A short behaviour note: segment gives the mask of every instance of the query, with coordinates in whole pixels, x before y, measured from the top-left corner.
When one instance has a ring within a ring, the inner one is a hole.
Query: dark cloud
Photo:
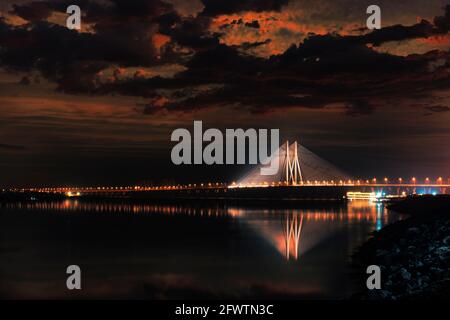
[[[392,100],[416,97],[420,99],[431,95],[432,90],[438,89],[435,81],[439,79],[439,88],[449,88],[449,77],[445,69],[449,59],[449,53],[436,51],[421,55],[413,55],[405,57],[378,52],[368,47],[368,44],[378,45],[384,42],[427,37],[444,34],[449,30],[444,26],[449,16],[447,6],[445,16],[435,18],[435,25],[424,20],[412,26],[394,26],[381,29],[362,36],[313,35],[297,46],[293,46],[281,55],[273,56],[267,60],[241,54],[237,47],[218,46],[197,54],[187,65],[189,70],[179,75],[173,83],[212,84],[222,85],[218,89],[194,94],[185,91],[186,97],[166,104],[166,109],[171,110],[188,110],[215,105],[237,104],[249,107],[252,111],[263,112],[278,107],[299,106],[309,108],[320,108],[330,104],[344,104],[347,115],[359,115],[372,113],[376,106],[368,100],[382,100],[390,104]],[[249,48],[260,43],[247,43],[239,49]]]
[[[209,49],[197,52],[185,65],[187,69],[170,79],[158,77],[146,79],[127,79],[106,85],[101,87],[102,93],[119,93],[125,95],[146,97],[151,100],[144,108],[146,114],[164,111],[187,111],[218,106],[240,105],[253,112],[267,112],[282,107],[322,108],[332,104],[339,104],[345,106],[345,114],[353,116],[368,114],[374,111],[376,106],[371,100],[383,100],[385,104],[401,99],[424,98],[430,96],[432,91],[438,88],[436,84],[438,79],[440,88],[450,88],[450,80],[448,74],[440,71],[445,69],[445,65],[441,65],[430,71],[429,64],[437,60],[448,59],[449,54],[444,55],[440,52],[435,52],[407,57],[395,56],[378,52],[350,38],[334,35],[312,36],[299,45],[292,47],[282,54],[265,59],[241,53],[242,47],[232,47],[221,44]],[[165,96],[160,94],[161,89],[172,93]],[[195,90],[199,86],[207,87],[207,90]]]
[[[265,39],[267,40],[256,42],[245,42],[240,45],[240,49],[241,48],[244,50],[248,50],[254,48],[271,43],[271,39]]]
[[[445,14],[442,16],[435,17],[434,24],[426,20],[422,20],[418,23],[411,26],[396,25],[390,26],[375,30],[365,35],[352,37],[353,40],[364,43],[371,43],[375,45],[379,45],[385,42],[392,41],[399,41],[411,39],[422,38],[447,34],[450,29],[450,5],[445,6]]]
[[[290,1],[286,0],[201,0],[204,6],[203,15],[214,16],[222,14],[229,14],[242,12],[247,11],[261,12],[264,11],[278,11],[285,5]]]
[[[171,5],[163,1],[125,0],[112,0],[106,3],[89,0],[82,0],[84,21],[91,24],[93,33],[81,33],[44,21],[52,11],[64,9],[69,0],[52,2],[33,2],[13,7],[13,12],[29,21],[27,25],[13,26],[0,19],[1,64],[6,68],[23,71],[38,70],[42,76],[57,83],[59,90],[72,93],[117,94],[148,98],[148,102],[143,109],[148,113],[164,110],[191,110],[221,105],[241,105],[254,112],[265,112],[281,107],[323,108],[331,104],[343,105],[348,115],[360,115],[372,112],[377,104],[370,101],[430,96],[433,89],[449,87],[449,76],[445,69],[449,62],[449,53],[436,51],[425,54],[402,57],[376,51],[368,45],[444,34],[448,32],[450,6],[446,7],[445,14],[434,19],[433,23],[424,20],[412,26],[393,26],[356,36],[341,36],[337,34],[311,35],[298,45],[294,45],[281,54],[264,59],[247,53],[253,48],[270,43],[271,39],[231,46],[221,43],[221,34],[208,32],[213,15],[244,11],[279,10],[287,1],[204,0],[205,9],[197,16],[181,17]],[[182,64],[186,69],[171,78],[135,76],[124,78],[114,76],[106,82],[99,77],[103,71],[120,67],[150,67],[168,62]],[[168,40],[163,49],[156,47],[152,40],[157,33],[166,36]],[[239,18],[228,25],[244,25],[255,28],[260,27],[257,20],[245,22]]]
[[[434,23],[439,30],[443,33],[445,33],[449,31],[450,29],[450,5],[447,5],[445,8],[445,12],[444,16],[439,16],[434,19]]]
[[[13,6],[12,12],[29,21],[29,23],[21,26],[8,25],[4,20],[0,20],[0,42],[2,49],[0,53],[1,63],[9,69],[24,71],[38,70],[46,78],[56,82],[59,90],[67,92],[94,92],[98,84],[98,75],[101,71],[114,66],[128,67],[132,66],[141,67],[148,67],[168,62],[174,57],[165,57],[155,46],[152,40],[153,36],[157,33],[159,26],[157,18],[175,11],[171,5],[159,0],[152,1],[134,0],[136,1],[113,0],[106,4],[94,1],[84,0],[76,3],[83,7],[83,23],[92,24],[93,33],[80,33],[44,20],[54,11],[65,12],[66,7],[73,2],[65,0],[61,1],[34,2]]]
[[[19,82],[19,84],[24,85],[29,85],[31,82],[29,78],[30,77],[24,76]]]
[[[334,35],[311,36],[299,46],[293,46],[281,55],[273,56],[269,59],[259,58],[240,53],[239,48],[222,45],[197,53],[186,65],[188,69],[172,79],[153,79],[115,84],[114,91],[125,87],[133,91],[128,94],[136,94],[136,88],[169,89],[179,92],[176,99],[170,99],[163,107],[155,108],[155,111],[166,110],[191,110],[220,105],[243,105],[255,112],[264,112],[280,107],[290,107],[321,108],[334,103],[346,105],[346,114],[351,115],[368,114],[374,110],[374,105],[367,102],[367,99],[386,99],[417,95],[427,95],[434,86],[435,78],[426,74],[429,62],[437,58],[431,54],[413,57],[400,57],[378,52],[348,38]],[[217,88],[201,92],[183,89],[185,86],[216,85]],[[443,78],[442,84],[448,86],[448,78]],[[150,105],[146,109],[149,114]]]
[[[171,13],[172,14],[165,15],[159,18],[158,21],[160,23],[159,32],[170,37],[175,44],[193,49],[193,53],[194,51],[210,48],[219,45],[219,34],[209,34],[207,30],[211,22],[211,18],[202,16],[183,18],[179,17],[175,14]]]
[[[32,2],[24,5],[18,5],[14,4],[13,7],[12,13],[26,20],[31,21],[35,21],[44,20],[48,18],[54,10],[53,6],[47,2]]]
[[[12,151],[19,151],[24,150],[27,148],[24,146],[18,145],[6,144],[0,143],[0,149],[2,149]]]
[[[260,25],[258,21],[256,20],[251,21],[253,22],[249,22],[245,23],[245,26],[252,28],[254,28],[259,29],[260,27]]]
[[[243,19],[242,18],[237,20],[236,19],[229,23],[221,25],[219,28],[223,30],[232,26],[239,25],[243,25],[247,27],[252,28],[258,29],[260,28],[260,24],[258,20],[254,20],[250,21],[244,23]]]
[[[38,22],[28,25],[17,27],[12,27],[0,22],[0,41],[4,49],[1,53],[1,63],[8,68],[23,71],[31,71],[35,69],[41,72],[43,76],[59,84],[61,90],[76,91],[83,88],[89,90],[95,83],[96,75],[102,70],[113,64],[125,66],[149,66],[157,62],[156,55],[153,47],[148,41],[132,40],[120,45],[115,45],[122,40],[100,34],[79,33],[60,26],[42,22]],[[140,44],[132,42],[142,42]]]
[[[346,110],[345,113],[350,116],[368,115],[368,114],[372,113],[375,109],[376,108],[367,101],[361,100],[357,100],[346,106]]]
[[[432,106],[426,106],[425,109],[434,113],[450,112],[450,107],[441,105],[434,105]]]
[[[372,31],[371,33],[362,36],[358,36],[353,39],[358,40],[367,43],[371,43],[375,45],[379,45],[385,42],[392,41],[398,41],[417,38],[427,38],[434,35],[442,33],[432,24],[424,19],[420,23],[410,26],[395,25]]]

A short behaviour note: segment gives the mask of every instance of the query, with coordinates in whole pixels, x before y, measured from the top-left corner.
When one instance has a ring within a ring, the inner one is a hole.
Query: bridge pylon
[[[285,173],[284,182],[288,185],[297,185],[303,183],[303,177],[298,155],[298,146],[296,140],[292,145],[293,151],[291,156],[290,150],[291,146],[289,145],[289,141],[286,141],[286,153],[284,163],[284,167],[283,169]]]

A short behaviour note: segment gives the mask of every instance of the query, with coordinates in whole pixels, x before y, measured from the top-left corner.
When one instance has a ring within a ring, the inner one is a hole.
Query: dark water
[[[354,286],[349,267],[349,257],[356,247],[368,238],[370,232],[400,218],[396,214],[385,210],[382,206],[363,202],[351,202],[346,205],[304,209],[272,209],[237,207],[216,204],[207,206],[110,203],[106,202],[97,203],[68,200],[57,202],[0,203],[0,298],[149,298],[158,299],[187,298],[250,298],[341,299],[351,294]],[[66,267],[73,264],[80,265],[82,272],[82,290],[69,291],[66,287]]]

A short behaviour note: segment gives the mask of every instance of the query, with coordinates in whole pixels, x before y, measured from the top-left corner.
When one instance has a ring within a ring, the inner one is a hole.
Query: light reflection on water
[[[95,298],[251,298],[258,297],[321,298],[343,298],[350,294],[353,286],[349,277],[348,261],[355,248],[368,238],[370,232],[398,219],[398,215],[386,211],[382,206],[356,201],[340,206],[277,209],[218,205],[201,206],[102,202],[98,203],[75,200],[49,202],[16,202],[0,204],[1,233],[0,258],[4,262],[0,268],[0,295],[7,297],[30,298],[72,298],[65,288],[65,265],[79,263],[86,276],[84,290],[76,297]]]

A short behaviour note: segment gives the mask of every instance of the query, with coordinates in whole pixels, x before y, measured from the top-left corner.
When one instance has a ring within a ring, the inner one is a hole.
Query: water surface
[[[102,202],[90,202],[78,200],[48,202],[17,202],[0,204],[0,298],[135,298],[154,299],[217,298],[282,298],[305,299],[339,299],[349,297],[354,287],[349,267],[349,257],[360,244],[366,240],[371,232],[399,218],[395,213],[386,211],[383,206],[364,202],[350,202],[344,205],[323,205],[319,207],[275,209],[214,204],[179,204],[175,205]],[[66,267],[73,264],[80,265],[82,272],[82,291],[66,290]]]

